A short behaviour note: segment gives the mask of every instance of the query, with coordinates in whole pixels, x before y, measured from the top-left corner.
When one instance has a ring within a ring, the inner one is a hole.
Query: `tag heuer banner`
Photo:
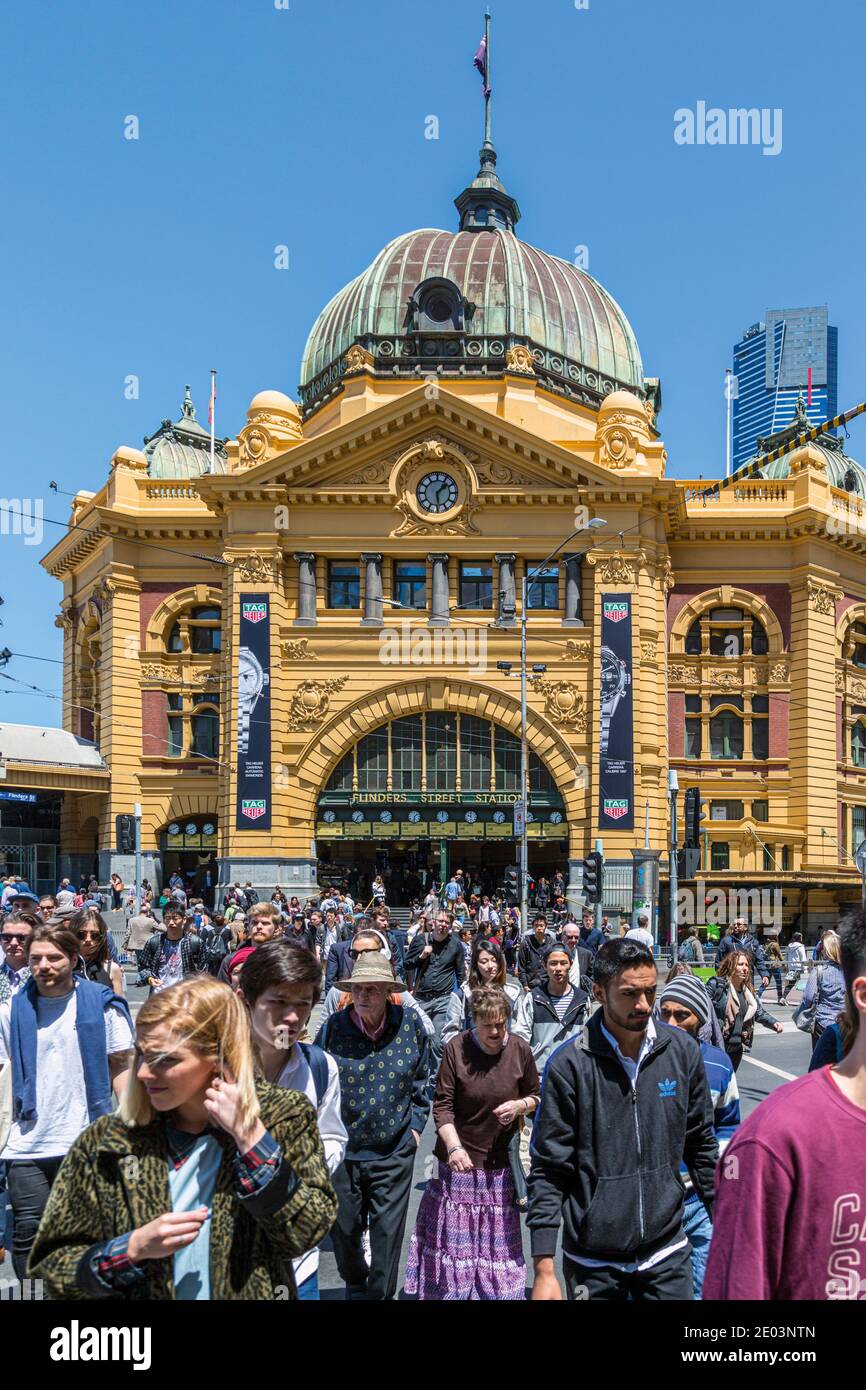
[[[270,629],[269,596],[265,594],[241,594],[239,646],[237,671],[238,711],[236,754],[237,764],[237,828],[269,830],[271,826],[271,713],[269,684],[270,678]]]
[[[632,649],[631,595],[602,595],[600,701],[601,717],[599,829],[634,829]]]

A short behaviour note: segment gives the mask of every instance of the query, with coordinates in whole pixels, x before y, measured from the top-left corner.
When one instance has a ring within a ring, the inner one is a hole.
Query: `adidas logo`
[[[677,1087],[677,1081],[669,1078],[658,1082],[658,1088],[662,1097],[670,1097],[675,1096]]]

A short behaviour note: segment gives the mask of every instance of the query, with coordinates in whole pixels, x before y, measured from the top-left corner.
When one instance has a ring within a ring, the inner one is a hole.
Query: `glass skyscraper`
[[[747,329],[733,351],[733,371],[735,382],[732,405],[732,465],[735,472],[758,453],[758,442],[793,422],[798,395],[803,394],[810,423],[817,424],[837,414],[838,330],[828,324],[828,308],[824,307],[768,310],[764,320]],[[811,367],[811,402],[807,400]]]

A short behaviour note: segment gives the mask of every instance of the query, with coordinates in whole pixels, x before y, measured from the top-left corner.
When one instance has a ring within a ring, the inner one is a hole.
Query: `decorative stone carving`
[[[71,634],[74,629],[74,617],[71,609],[62,609],[56,616],[54,620],[55,627],[63,630],[65,634]]]
[[[690,685],[700,685],[700,672],[697,668],[680,665],[673,665],[669,667],[668,674],[669,682],[673,684]]]
[[[810,606],[821,615],[829,615],[835,613],[835,598],[833,590],[810,579],[807,582],[807,589]]]
[[[650,662],[654,662],[657,658],[658,643],[655,641],[643,641],[641,648],[642,660]]]
[[[349,677],[345,675],[340,677],[323,680],[309,680],[301,682],[293,694],[289,714],[288,728],[292,731],[310,730],[322,721],[328,712],[332,693],[343,688]]]
[[[725,690],[738,690],[743,688],[743,672],[738,668],[733,670],[723,670],[715,669],[710,672],[710,683]]]
[[[789,669],[787,664],[783,662],[777,662],[772,665],[769,672],[769,680],[773,682],[784,682],[788,680],[789,676]]]
[[[849,692],[850,697],[854,700],[860,702],[866,700],[866,684],[862,681],[857,680],[852,683]]]
[[[352,344],[345,354],[345,365],[344,376],[349,376],[363,371],[374,370],[374,356],[359,344]]]
[[[355,474],[341,482],[341,487],[346,489],[356,486],[366,486],[386,483],[390,473],[391,465],[386,461],[366,465],[359,473]]]
[[[282,655],[287,661],[317,661],[318,657],[309,649],[308,644],[309,639],[304,638],[297,640],[288,640],[283,642],[281,647]]]
[[[655,408],[652,400],[648,397],[642,402],[648,425],[652,428],[655,418]]]
[[[583,661],[588,659],[591,655],[591,643],[587,642],[577,642],[570,640],[565,643],[565,652],[567,660]]]
[[[552,722],[562,727],[571,728],[579,732],[585,732],[587,727],[587,717],[583,698],[574,684],[566,681],[550,681],[539,677],[532,680],[533,688],[545,698],[545,713]]]
[[[667,595],[673,588],[675,584],[675,578],[672,564],[669,557],[666,555],[658,571],[659,582]]]
[[[630,418],[615,410],[608,418],[609,427],[599,431],[599,444],[598,461],[602,466],[615,470],[625,469],[632,464],[637,453],[638,443],[633,433],[618,421],[632,423]]]
[[[250,468],[261,462],[265,461],[273,450],[273,442],[270,434],[262,425],[260,417],[254,425],[242,430],[238,437],[239,453],[238,457],[241,468]]]
[[[480,533],[472,518],[479,505],[476,476],[465,453],[457,444],[438,434],[432,434],[407,449],[400,457],[393,477],[391,494],[396,509],[403,517],[402,523],[393,534],[397,536],[421,536],[434,537],[476,535]],[[458,499],[452,508],[440,516],[426,513],[419,507],[415,487],[428,469],[444,469],[454,476],[458,486]]]
[[[255,554],[234,559],[238,578],[245,583],[264,584],[271,584],[276,582],[278,569],[277,561],[271,557]]]
[[[835,676],[835,688],[837,693],[844,693],[844,675],[842,671],[837,670]]]
[[[529,348],[523,345],[514,345],[506,351],[506,370],[518,374],[535,376],[535,367],[532,354]]]
[[[144,682],[162,682],[169,681],[176,682],[179,678],[179,667],[163,663],[149,662],[142,665],[141,677]]]
[[[111,607],[116,590],[116,585],[107,577],[102,579],[98,585],[94,588],[92,597],[99,602],[104,611]]]
[[[586,562],[592,567],[597,566],[599,579],[603,584],[631,584],[636,582],[639,570],[646,557],[642,550],[628,555],[621,552],[606,553],[602,552],[589,552],[586,557]]]
[[[511,467],[495,461],[487,461],[476,466],[476,473],[480,483],[492,486],[502,486],[529,487],[538,485],[538,480],[521,473]]]
[[[205,669],[194,672],[192,679],[192,683],[198,686],[203,687],[214,685],[219,685],[221,682],[221,673],[218,671]]]

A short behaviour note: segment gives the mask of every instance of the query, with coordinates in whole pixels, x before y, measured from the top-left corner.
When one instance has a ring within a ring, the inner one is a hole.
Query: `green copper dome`
[[[504,371],[507,349],[517,345],[529,347],[540,384],[567,397],[595,406],[609,393],[622,387],[645,395],[642,363],[635,336],[622,309],[599,283],[579,267],[520,241],[512,229],[521,214],[495,175],[495,154],[486,148],[478,178],[455,200],[462,216],[459,232],[422,228],[391,240],[365,271],[340,291],[321,312],[308,338],[301,369],[300,400],[307,415],[340,389],[347,350],[356,343],[372,354],[375,373],[412,376],[432,372],[445,376],[490,376]]]
[[[189,480],[197,478],[210,471],[210,433],[197,421],[195,410],[187,384],[180,421],[173,423],[167,419],[162,421],[159,429],[151,437],[145,437],[143,452],[148,462],[148,474],[152,479],[171,480]],[[215,473],[226,473],[226,453],[223,440],[215,439]]]
[[[861,497],[866,497],[866,469],[844,452],[843,440],[832,433],[824,431],[807,446],[817,450],[825,459],[827,478],[831,486]],[[806,411],[806,405],[801,395],[797,401],[795,419],[791,425],[769,437],[758,441],[760,450],[768,453],[787,444],[791,447],[783,454],[755,472],[754,476],[769,479],[784,479],[789,476],[791,457],[803,444],[797,442],[797,436],[811,427]],[[761,455],[756,455],[753,463],[758,463]]]

